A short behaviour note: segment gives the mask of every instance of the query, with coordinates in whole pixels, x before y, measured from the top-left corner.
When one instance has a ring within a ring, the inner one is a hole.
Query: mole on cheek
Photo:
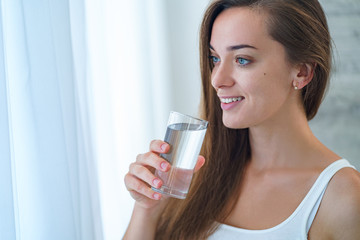
[[[266,74],[267,73],[264,73],[264,77]]]

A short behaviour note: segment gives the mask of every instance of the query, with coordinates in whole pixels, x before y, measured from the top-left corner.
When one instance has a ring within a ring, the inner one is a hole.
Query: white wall
[[[200,90],[200,83],[201,85],[199,66],[199,30],[203,14],[210,0],[182,0],[180,1],[166,1],[167,26],[169,45],[169,52],[171,64],[171,79],[173,86],[173,110],[192,115],[197,115],[199,102],[201,93]]]
[[[359,93],[360,89],[360,0],[347,0],[343,1],[331,0],[320,0],[326,13],[331,34],[335,45],[334,52],[334,70],[331,78],[329,91],[315,118],[309,123],[314,132],[322,142],[337,153],[351,162],[360,170],[360,97]]]

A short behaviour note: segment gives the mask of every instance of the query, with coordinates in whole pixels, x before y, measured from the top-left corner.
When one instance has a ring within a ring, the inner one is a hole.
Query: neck
[[[289,168],[302,166],[306,168],[306,164],[312,164],[309,159],[313,159],[316,154],[321,158],[320,155],[324,155],[324,153],[330,154],[328,149],[318,141],[318,140],[313,134],[309,126],[305,115],[302,109],[296,109],[291,112],[287,112],[285,116],[281,116],[276,119],[272,119],[260,125],[251,127],[249,130],[249,135],[251,147],[251,164],[255,169],[262,170],[281,167]]]

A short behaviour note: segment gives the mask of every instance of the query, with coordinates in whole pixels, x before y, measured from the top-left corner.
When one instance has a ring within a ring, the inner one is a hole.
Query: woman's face
[[[216,89],[221,102],[221,107],[223,110],[223,123],[230,128],[245,128],[273,122],[281,116],[285,116],[290,108],[294,106],[294,92],[292,80],[296,71],[287,60],[284,47],[278,42],[272,39],[268,34],[265,21],[266,17],[264,13],[244,7],[240,8],[231,8],[224,11],[216,18],[212,30],[210,44],[211,59],[214,65],[211,77],[213,87]]]

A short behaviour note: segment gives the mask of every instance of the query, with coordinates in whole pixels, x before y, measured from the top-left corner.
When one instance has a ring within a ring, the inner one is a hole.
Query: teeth
[[[220,101],[223,103],[229,103],[242,100],[244,98],[240,97],[236,97],[238,98],[220,98]]]

